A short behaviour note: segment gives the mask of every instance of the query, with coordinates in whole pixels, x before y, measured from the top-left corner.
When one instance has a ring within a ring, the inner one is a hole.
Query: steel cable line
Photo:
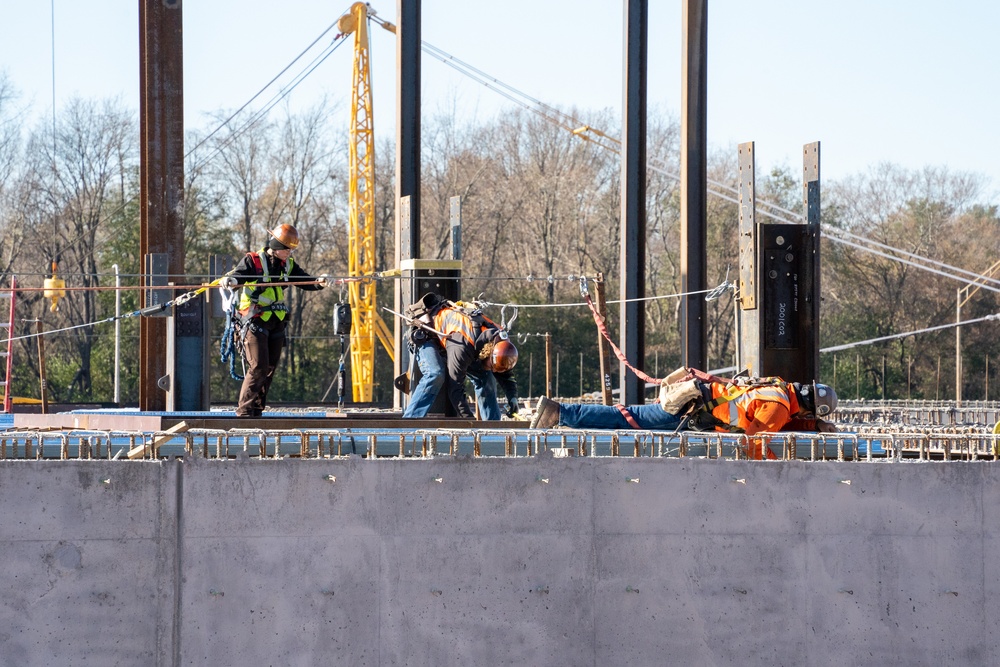
[[[492,77],[437,48],[424,43],[424,50],[454,69],[466,75],[514,102],[523,108],[571,132],[582,139],[592,141],[603,148],[620,154],[620,141],[599,132],[566,114],[543,103]],[[826,225],[821,225],[821,233],[830,241],[955,280],[970,282],[963,275],[980,283],[982,288],[1000,293],[1000,288],[989,285],[1000,285],[1000,281],[934,260]],[[821,349],[822,353],[899,338],[919,333],[983,321],[1000,319],[1000,313],[973,320],[943,325],[922,330]],[[758,199],[757,203],[765,207],[760,213],[779,222],[796,224],[803,222],[803,216],[782,206]],[[738,195],[738,188],[707,178],[707,183],[719,189],[707,188],[710,193],[726,201],[739,205],[738,197],[719,190],[727,191]],[[647,168],[677,181],[681,179],[660,159],[653,158],[648,160]],[[578,129],[569,128],[559,117],[572,119]],[[590,131],[597,134],[602,139],[596,142],[589,136]],[[530,105],[514,97],[531,101]],[[883,252],[870,246],[890,251]],[[503,88],[506,92],[499,90],[498,86]],[[847,239],[856,239],[858,243]],[[911,259],[905,259],[900,254]]]
[[[450,67],[503,96],[523,108],[571,132],[580,138],[612,151],[620,153],[620,141],[593,128],[573,116],[548,105],[535,98],[432,45],[422,42],[423,50]],[[969,282],[961,275],[1000,286],[1000,280],[993,279],[897,248],[882,244],[823,224],[820,231],[831,241],[845,245],[956,280]],[[756,202],[767,209],[758,212],[779,222],[794,224],[802,222],[803,218],[801,214],[759,198]],[[892,255],[878,252],[858,244],[852,244],[837,236],[838,234],[865,242],[946,270],[935,270],[917,262],[909,262]],[[720,190],[738,194],[738,188],[708,178],[707,183],[719,189],[707,189],[711,194],[731,203],[739,205],[739,199]],[[678,182],[681,178],[660,159],[650,157],[648,168]],[[587,133],[595,133],[600,138],[596,140]],[[560,117],[572,121],[571,127]],[[982,286],[987,289],[992,289],[987,285]]]
[[[897,334],[893,334],[875,338],[850,343],[822,348],[819,351],[824,353],[840,351],[863,345],[865,345],[902,338],[918,334],[932,332],[955,327],[987,321],[991,321],[1000,320],[1000,313],[995,313],[989,315],[959,322],[955,322]]]
[[[189,156],[196,150],[224,127],[261,95],[309,51],[338,23],[334,22],[329,26],[298,55],[245,103],[198,143],[186,153],[185,157]],[[288,88],[288,93],[302,81],[315,67],[304,74],[300,73],[294,81],[294,85],[286,86],[279,90],[279,94]],[[338,35],[332,44],[339,44],[336,40],[342,36]],[[321,62],[330,54],[323,56]],[[316,63],[316,58],[312,61]],[[330,49],[329,45],[326,49]]]
[[[252,114],[237,128],[215,149],[192,167],[198,169],[207,163],[239,137],[254,126],[263,118],[282,100],[286,97],[310,74],[330,56],[339,46],[345,42],[344,36],[340,35],[316,57],[288,84],[280,89],[263,107]],[[218,132],[237,116],[251,102],[248,102],[224,121],[211,133],[185,154],[186,158],[190,156],[212,136]],[[262,93],[263,88],[251,101]]]

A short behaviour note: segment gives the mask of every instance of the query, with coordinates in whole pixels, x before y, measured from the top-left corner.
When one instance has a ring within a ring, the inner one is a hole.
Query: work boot
[[[541,397],[535,411],[534,415],[530,424],[530,428],[535,429],[550,429],[558,426],[560,413],[560,404],[545,397]]]

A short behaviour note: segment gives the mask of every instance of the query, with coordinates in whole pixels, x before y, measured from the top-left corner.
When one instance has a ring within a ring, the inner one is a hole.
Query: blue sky
[[[990,196],[1000,192],[1000,135],[995,124],[1000,53],[994,32],[1000,23],[1000,3],[968,0],[945,3],[922,0],[709,0],[709,146],[724,151],[743,141],[755,140],[759,170],[786,163],[798,174],[802,144],[822,141],[822,177],[833,180],[864,171],[881,161],[913,169],[930,166],[982,173],[991,179]],[[621,110],[622,1],[618,0],[423,0],[423,40],[552,106]],[[90,98],[119,97],[129,106],[138,107],[138,1],[132,0],[0,0],[0,63],[38,119],[50,118],[53,96],[53,5],[55,16],[55,102],[58,109],[73,95]],[[199,0],[184,4],[185,106],[188,126],[208,127],[207,112],[240,107],[351,6],[321,0]],[[650,0],[649,106],[680,116],[681,1]],[[510,102],[424,55],[424,114],[454,111],[462,118],[485,118]],[[372,44],[376,134],[392,136],[394,117],[394,37],[375,29]],[[350,86],[350,48],[346,44],[291,94],[290,105],[304,107],[325,93],[345,106]],[[395,21],[396,0],[371,3],[386,20]]]

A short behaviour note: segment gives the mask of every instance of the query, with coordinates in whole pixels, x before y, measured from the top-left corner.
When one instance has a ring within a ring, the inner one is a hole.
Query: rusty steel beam
[[[174,281],[184,276],[183,203],[183,154],[184,150],[182,20],[181,0],[139,0],[140,39],[140,140],[141,144],[140,191],[140,254],[143,258],[152,253],[168,254],[168,273]],[[144,410],[163,410],[166,406],[166,394],[157,387],[157,380],[168,373],[166,366],[166,319],[143,317],[140,321],[140,360],[139,407]],[[142,275],[142,285],[147,288],[151,283],[148,275]],[[147,293],[143,290],[141,306],[146,307]]]

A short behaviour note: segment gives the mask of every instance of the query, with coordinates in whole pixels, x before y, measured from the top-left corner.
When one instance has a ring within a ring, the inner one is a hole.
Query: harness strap
[[[252,262],[258,274],[262,274],[264,273],[261,259],[258,253],[254,253],[248,252],[247,255],[252,258]]]
[[[641,430],[640,426],[631,414],[624,405],[620,404],[615,404],[614,407],[618,409],[622,415],[632,428]]]
[[[742,387],[736,386],[735,390],[706,402],[704,408],[710,412],[713,412],[716,407],[731,402],[748,391],[750,387],[746,386]]]
[[[589,293],[584,295],[588,306],[592,312],[595,322],[600,332],[609,343],[619,360],[635,374],[640,379],[644,381],[657,384],[661,384],[661,379],[653,378],[630,364],[624,354],[613,341],[603,320],[593,303]]]

